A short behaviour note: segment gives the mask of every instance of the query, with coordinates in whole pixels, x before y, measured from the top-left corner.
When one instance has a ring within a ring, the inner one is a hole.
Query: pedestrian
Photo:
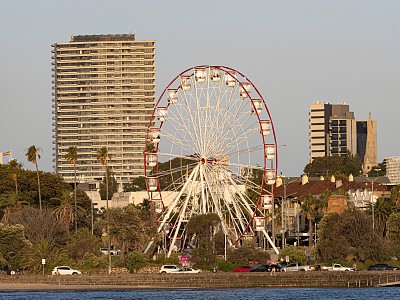
[[[357,271],[357,264],[354,262],[352,267],[354,271]]]

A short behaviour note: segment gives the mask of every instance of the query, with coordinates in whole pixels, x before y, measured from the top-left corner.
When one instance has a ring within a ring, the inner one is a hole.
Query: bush
[[[136,273],[142,268],[146,265],[146,258],[144,254],[135,252],[133,252],[129,254],[126,259],[126,266],[130,273]]]
[[[231,262],[223,260],[218,260],[217,263],[218,269],[219,271],[228,272],[232,272],[234,268],[234,266]]]
[[[81,263],[82,267],[83,270],[89,273],[92,273],[107,266],[107,259],[100,257],[98,257],[92,253],[86,253],[83,257],[83,259]]]
[[[285,259],[286,256],[288,256],[290,261],[293,262],[298,262],[304,265],[308,262],[308,258],[306,254],[305,248],[301,246],[288,246],[286,247],[280,251],[279,256],[280,260],[281,258]]]

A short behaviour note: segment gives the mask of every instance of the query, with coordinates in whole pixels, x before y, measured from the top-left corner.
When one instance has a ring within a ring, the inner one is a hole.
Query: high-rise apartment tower
[[[332,104],[318,101],[310,105],[309,124],[310,161],[317,157],[330,156],[344,156],[348,153],[359,156],[363,166],[363,172],[368,173],[377,163],[377,138],[376,121],[372,120],[370,114],[367,121],[359,121],[355,120],[354,113],[349,110],[349,105],[344,103]]]
[[[96,154],[100,148],[106,146],[111,157],[109,166],[118,182],[127,183],[134,177],[143,175],[143,155],[146,131],[155,104],[155,40],[136,40],[134,34],[118,34],[116,35],[84,35],[72,36],[70,42],[57,43],[53,45],[53,110],[54,115],[53,134],[55,171],[67,181],[73,181],[74,175],[74,168],[64,157],[70,146],[76,146],[78,155],[77,168],[77,176],[80,181],[102,180],[105,173],[104,167],[97,161]]]

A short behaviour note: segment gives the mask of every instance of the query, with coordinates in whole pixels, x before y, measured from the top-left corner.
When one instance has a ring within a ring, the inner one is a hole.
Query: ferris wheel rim
[[[194,76],[195,68],[206,68],[211,69],[211,68],[220,70],[224,72],[235,72],[244,78],[251,86],[259,97],[260,98],[255,98],[246,91],[248,97],[248,101],[250,101],[254,108],[254,104],[253,100],[260,99],[265,110],[268,116],[268,120],[271,125],[271,131],[273,135],[273,139],[275,147],[275,153],[276,157],[275,162],[275,175],[276,177],[278,166],[278,148],[276,140],[276,134],[274,126],[271,115],[267,106],[265,100],[260,93],[257,88],[249,78],[242,73],[232,68],[224,66],[200,65],[201,66],[196,66],[186,69],[176,76],[171,81],[164,89],[157,101],[151,117],[151,120],[148,126],[148,132],[152,125],[155,118],[156,110],[158,108],[164,108],[168,109],[170,103],[165,107],[159,105],[166,93],[177,80],[186,74],[190,72],[191,74],[186,76]],[[263,169],[264,171],[268,169],[266,165],[266,150],[265,148],[267,144],[263,135],[262,135],[262,142],[264,150]],[[247,230],[253,220],[256,216],[254,211],[252,216],[249,222],[248,222],[245,230]],[[257,118],[261,131],[261,120],[258,112],[255,116]],[[241,88],[243,87],[242,83],[236,78],[234,78]],[[256,209],[260,205],[261,197],[257,201]],[[262,180],[261,192],[264,190],[264,180]],[[161,130],[164,124],[163,120],[160,124],[159,129]],[[177,90],[181,89],[183,90],[180,84]],[[145,169],[146,167],[146,161],[145,163]]]

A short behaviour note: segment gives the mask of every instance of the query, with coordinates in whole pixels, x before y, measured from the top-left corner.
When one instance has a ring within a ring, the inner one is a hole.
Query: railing
[[[396,285],[400,285],[400,274],[398,275],[391,275],[372,277],[368,277],[354,281],[348,281],[348,287],[376,287]]]

